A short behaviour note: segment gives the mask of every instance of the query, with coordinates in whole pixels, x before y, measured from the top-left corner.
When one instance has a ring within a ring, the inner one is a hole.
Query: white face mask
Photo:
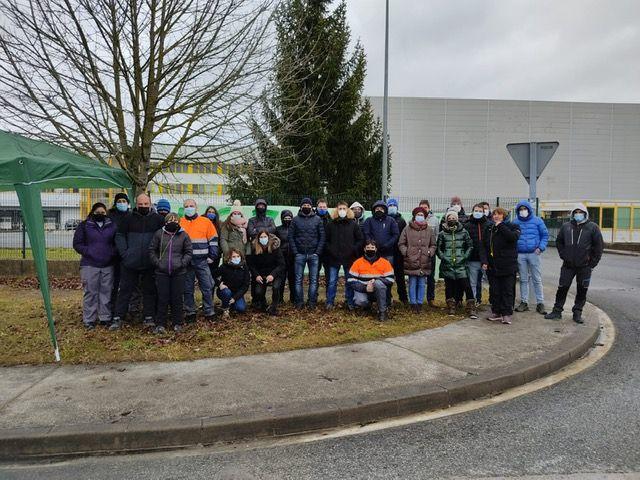
[[[425,221],[425,217],[422,215],[418,215],[415,217],[415,221],[420,224],[424,223]]]
[[[451,209],[457,212],[458,214],[461,210],[461,206],[457,204],[451,206]]]
[[[347,215],[347,211],[343,209],[339,209],[341,210],[338,210],[338,216],[341,218],[345,218]]]
[[[520,217],[525,218],[527,218],[529,216],[529,212],[528,209],[522,209],[524,210],[520,210],[519,213]]]

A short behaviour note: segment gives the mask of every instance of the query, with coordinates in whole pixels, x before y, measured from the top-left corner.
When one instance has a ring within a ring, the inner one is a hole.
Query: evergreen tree
[[[332,0],[289,0],[281,6],[276,19],[277,46],[272,86],[264,97],[262,105],[262,118],[254,120],[252,130],[257,148],[230,177],[230,193],[235,198],[270,197],[273,202],[313,194],[369,201],[380,196],[382,145],[381,123],[374,117],[370,102],[362,97],[366,66],[365,52],[359,41],[349,55],[350,30],[346,22],[346,2],[342,0],[332,12],[329,8]]]

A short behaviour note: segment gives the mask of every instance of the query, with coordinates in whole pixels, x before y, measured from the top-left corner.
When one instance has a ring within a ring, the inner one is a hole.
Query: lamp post
[[[388,55],[389,33],[389,0],[386,0],[385,21],[385,48],[384,71],[384,86],[383,109],[383,139],[381,189],[382,199],[386,201],[387,194],[388,180],[387,176],[388,168]]]

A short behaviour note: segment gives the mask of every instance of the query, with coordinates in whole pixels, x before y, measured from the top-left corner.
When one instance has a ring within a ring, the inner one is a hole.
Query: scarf
[[[410,224],[411,228],[415,229],[413,230],[421,231],[425,229],[429,226],[425,219],[426,221],[421,224],[411,220]]]
[[[248,222],[246,218],[242,217],[239,219],[233,218],[233,211],[230,217],[230,222],[233,226],[234,229],[241,232],[243,239],[243,243],[246,244],[247,242],[247,224]]]

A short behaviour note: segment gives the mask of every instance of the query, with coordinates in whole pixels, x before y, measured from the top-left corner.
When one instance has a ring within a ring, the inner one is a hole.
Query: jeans
[[[345,263],[335,266],[330,266],[328,271],[327,290],[326,305],[333,305],[337,294],[337,286],[340,268],[343,270],[345,281],[345,297],[349,306],[355,307],[353,291],[350,284],[348,281],[349,275],[349,271],[351,267],[351,263]]]
[[[80,266],[80,276],[83,288],[83,324],[96,324],[96,319],[103,323],[107,323],[111,321],[112,307],[111,300],[113,276],[113,266],[104,267]]]
[[[529,273],[533,281],[537,304],[544,303],[543,285],[542,281],[541,266],[541,255],[534,253],[518,253],[518,264],[520,279],[520,294],[522,302],[528,303],[529,297]]]
[[[246,311],[246,302],[244,297],[237,299],[234,303],[230,305],[230,301],[233,296],[233,292],[228,288],[223,289],[217,289],[217,297],[221,300],[223,309],[231,308],[233,310],[239,313],[242,313]]]
[[[305,266],[308,266],[309,270],[309,282],[308,301],[309,305],[315,306],[317,302],[318,292],[318,280],[319,258],[318,254],[297,254],[295,257],[295,300],[296,306],[302,306],[304,303],[304,298],[303,283]]]
[[[374,292],[366,292],[366,284],[357,281],[352,283],[352,287],[354,291],[354,301],[356,306],[366,308],[370,306],[373,302],[377,302],[378,312],[386,312],[388,304],[387,299],[389,289],[382,280],[376,279],[374,283]]]
[[[413,305],[415,304],[422,305],[425,294],[425,289],[427,277],[423,276],[415,275],[409,275],[409,289],[408,293],[409,297],[409,303]]]
[[[142,276],[142,288],[143,314],[145,318],[155,318],[156,310],[156,287],[153,269],[143,270],[133,270],[121,265],[119,287],[116,306],[114,315],[114,319],[119,321],[128,313],[131,297],[137,286]]]
[[[572,267],[563,265],[561,268],[559,283],[553,310],[558,312],[562,312],[566,297],[575,276],[576,280],[576,294],[575,301],[572,312],[582,312],[585,304],[587,293],[591,278],[592,270],[589,266],[579,267]]]
[[[483,272],[480,261],[468,261],[469,278],[474,298],[479,301],[481,300],[482,282]]]
[[[214,314],[213,305],[213,281],[206,258],[195,260],[188,266],[185,279],[184,296],[184,310],[187,315],[191,315],[196,314],[195,297],[195,279],[197,278],[199,283],[199,287],[202,293],[202,297],[205,315],[210,316]]]
[[[160,326],[166,327],[169,305],[171,306],[171,316],[173,325],[181,325],[183,322],[183,297],[185,281],[185,274],[169,275],[162,273],[156,273],[156,286],[158,294],[157,311],[156,324]]]

